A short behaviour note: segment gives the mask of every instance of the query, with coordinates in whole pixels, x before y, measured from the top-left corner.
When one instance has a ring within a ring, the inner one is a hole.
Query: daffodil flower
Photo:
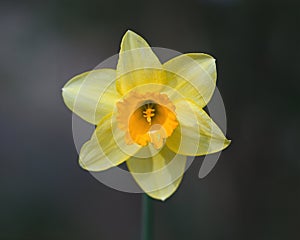
[[[216,85],[216,70],[215,59],[209,55],[201,53],[191,53],[178,56],[164,63],[161,62],[144,39],[132,31],[127,31],[122,40],[117,69],[99,69],[84,73],[74,77],[63,87],[63,98],[66,105],[76,114],[96,127],[91,139],[82,146],[79,157],[80,166],[89,171],[102,171],[126,162],[127,166],[133,177],[143,191],[153,198],[163,200],[171,196],[177,189],[182,179],[185,169],[187,156],[200,156],[220,151],[228,146],[230,142],[209,116],[203,109],[211,98]]]

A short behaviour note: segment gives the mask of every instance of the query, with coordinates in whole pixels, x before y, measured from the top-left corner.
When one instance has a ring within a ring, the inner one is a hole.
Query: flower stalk
[[[143,194],[142,197],[142,234],[141,239],[144,240],[152,240],[153,238],[153,202],[151,198],[145,194]]]

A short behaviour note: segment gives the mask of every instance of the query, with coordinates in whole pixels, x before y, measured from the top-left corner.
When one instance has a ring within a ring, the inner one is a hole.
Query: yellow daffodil
[[[74,77],[63,87],[63,97],[66,105],[75,113],[90,123],[97,126],[90,140],[82,146],[79,157],[79,162],[82,168],[91,171],[102,171],[126,162],[127,166],[133,177],[143,191],[153,198],[164,200],[173,194],[178,187],[184,174],[187,156],[199,156],[220,151],[229,145],[230,141],[226,138],[220,129],[203,109],[212,96],[216,82],[216,72],[215,59],[207,54],[199,53],[182,54],[162,64],[144,39],[132,31],[127,31],[122,40],[117,69],[99,69],[84,73]]]

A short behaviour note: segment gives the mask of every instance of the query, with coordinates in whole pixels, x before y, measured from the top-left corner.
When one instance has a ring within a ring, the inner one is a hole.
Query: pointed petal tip
[[[164,197],[160,199],[162,202],[166,202],[165,201],[167,198],[168,197]]]
[[[137,33],[132,30],[128,29],[125,33],[124,35],[131,35],[129,34],[135,35],[139,35]]]
[[[231,144],[232,140],[226,139],[225,143],[226,141],[226,144],[229,144],[227,145]]]
[[[138,35],[136,33],[131,30],[128,30],[124,33],[123,38],[124,39],[130,36],[131,35]]]
[[[123,36],[122,38],[121,45],[121,51],[126,51],[138,48],[148,48],[150,47],[148,43],[147,43],[145,39],[135,32],[131,30],[127,30]]]
[[[147,195],[153,199],[163,202],[164,202],[170,198],[175,192],[178,188],[178,185],[173,191],[165,193],[161,194],[163,193],[159,193],[155,191],[153,192],[145,192]]]
[[[232,140],[230,140],[226,138],[225,137],[223,148],[222,150],[227,149],[225,148],[229,148],[228,147],[231,143]]]
[[[125,34],[129,34],[134,33],[132,30],[128,29]]]
[[[150,193],[145,192],[149,197],[155,200],[162,201],[160,202],[165,202],[172,194],[169,196],[162,196],[154,195]]]

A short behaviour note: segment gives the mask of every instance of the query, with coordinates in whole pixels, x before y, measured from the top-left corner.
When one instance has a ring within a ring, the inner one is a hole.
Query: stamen
[[[148,106],[144,108],[147,110],[143,111],[143,117],[145,117],[150,126],[151,124],[151,120],[152,120],[151,118],[155,116],[155,109],[153,109],[153,105],[151,104],[147,104],[144,106]]]

